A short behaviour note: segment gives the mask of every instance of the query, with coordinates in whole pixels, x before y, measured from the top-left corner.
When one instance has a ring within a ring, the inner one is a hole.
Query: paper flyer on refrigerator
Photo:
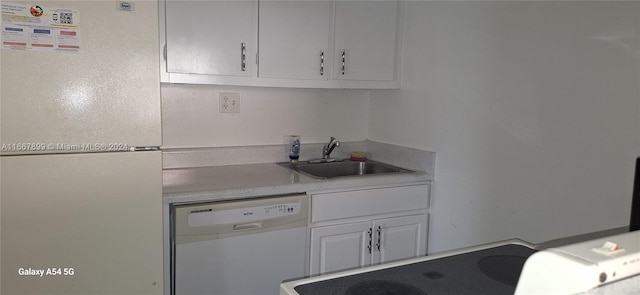
[[[79,24],[80,18],[79,11],[68,8],[63,8],[49,7],[38,5],[28,5],[8,3],[1,3],[2,19],[2,49],[21,50],[47,51],[54,52],[79,52],[80,48]]]

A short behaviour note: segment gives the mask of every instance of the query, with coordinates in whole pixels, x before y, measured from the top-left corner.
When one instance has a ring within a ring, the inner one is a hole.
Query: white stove
[[[609,285],[636,276],[640,280],[640,230],[617,235],[545,250],[533,254],[525,264],[515,294],[575,294],[587,292],[603,286]],[[640,281],[635,286],[632,294],[640,294]]]
[[[467,248],[442,254],[422,257],[359,269],[345,271],[282,283],[280,290],[280,295],[357,295],[364,294],[371,295],[382,294],[386,295],[481,294],[567,294],[575,294],[606,287],[617,281],[640,280],[640,231],[636,231],[580,243],[537,251],[535,245],[516,239]],[[632,294],[640,294],[640,284],[629,284]]]

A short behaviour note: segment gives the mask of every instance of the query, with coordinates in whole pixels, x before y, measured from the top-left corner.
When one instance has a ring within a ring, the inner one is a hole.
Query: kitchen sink
[[[346,161],[324,162],[319,163],[307,162],[295,164],[283,163],[279,164],[283,166],[310,176],[316,178],[329,178],[351,176],[373,175],[395,173],[404,173],[413,172],[413,171],[373,161],[369,160],[363,161],[365,162],[345,160]]]

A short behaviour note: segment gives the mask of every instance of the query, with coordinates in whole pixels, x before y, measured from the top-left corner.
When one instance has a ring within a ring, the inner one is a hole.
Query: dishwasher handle
[[[251,222],[253,223],[235,224],[233,225],[233,229],[234,231],[238,231],[249,230],[258,229],[262,228],[262,222]]]

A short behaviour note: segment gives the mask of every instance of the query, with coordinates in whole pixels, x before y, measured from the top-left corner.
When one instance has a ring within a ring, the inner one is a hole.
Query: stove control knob
[[[599,277],[599,281],[602,283],[603,283],[607,280],[607,276],[606,273],[602,272]]]

